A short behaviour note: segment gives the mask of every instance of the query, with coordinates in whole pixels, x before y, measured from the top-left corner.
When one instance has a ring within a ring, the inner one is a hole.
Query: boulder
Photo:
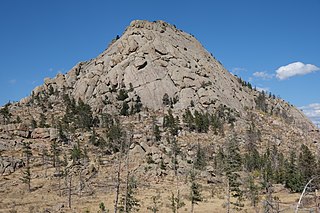
[[[31,138],[36,139],[43,139],[50,138],[50,128],[35,128],[32,132],[31,134]]]

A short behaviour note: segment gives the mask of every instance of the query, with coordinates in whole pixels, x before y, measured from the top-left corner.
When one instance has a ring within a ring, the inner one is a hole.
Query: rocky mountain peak
[[[256,108],[256,101],[260,93],[254,90],[243,81],[230,73],[192,36],[163,21],[152,22],[140,20],[134,20],[127,28],[121,37],[117,37],[110,43],[108,48],[96,58],[85,62],[80,62],[65,74],[59,74],[53,79],[48,78],[44,80],[44,84],[34,89],[31,96],[20,101],[21,105],[28,103],[33,97],[49,93],[48,91],[55,91],[54,94],[63,93],[67,94],[76,100],[80,99],[89,104],[95,113],[108,112],[119,112],[125,101],[131,107],[139,100],[144,107],[155,110],[165,107],[164,99],[167,99],[169,104],[174,111],[180,111],[189,108],[202,111],[215,111],[221,105],[231,108],[242,115],[248,109]],[[268,107],[267,111],[276,111],[280,114],[284,113],[295,121],[300,126],[307,129],[315,128],[302,113],[282,100],[275,98],[266,98]],[[124,98],[118,98],[120,89],[126,93]],[[55,97],[51,95],[50,100],[55,101]]]
[[[96,110],[103,109],[105,100],[113,101],[112,91],[122,88],[131,89],[129,93],[129,99],[139,96],[144,106],[154,109],[162,108],[165,93],[171,98],[176,100],[174,109],[183,109],[189,106],[192,101],[198,109],[212,109],[223,102],[235,108],[241,108],[246,104],[252,106],[253,99],[246,95],[245,91],[240,91],[241,86],[235,77],[225,70],[221,64],[211,56],[194,37],[162,21],[150,22],[137,20],[132,22],[121,37],[112,41],[107,50],[96,58],[86,62],[79,63],[66,74],[59,74],[53,79],[45,79],[45,84],[34,89],[33,94],[38,95],[52,87],[60,92],[65,90],[76,99],[80,98],[91,105]],[[23,103],[28,102],[28,97]]]
[[[43,85],[38,86],[32,91],[32,95],[21,100],[17,105],[28,106],[36,98],[43,109],[44,104],[38,101],[45,99],[50,103],[50,107],[55,106],[64,107],[60,104],[65,94],[76,101],[81,99],[84,103],[88,104],[96,115],[103,113],[120,114],[122,109],[134,111],[134,107],[145,108],[155,110],[171,108],[177,115],[181,115],[186,109],[212,113],[217,111],[220,107],[231,109],[239,117],[246,117],[249,110],[260,110],[271,115],[277,115],[283,118],[291,124],[305,131],[310,131],[317,128],[304,116],[302,112],[286,102],[270,94],[262,93],[253,89],[251,84],[244,81],[228,72],[214,56],[210,53],[192,36],[163,21],[152,22],[140,20],[135,20],[128,26],[123,35],[112,40],[107,49],[95,58],[85,62],[80,62],[65,74],[59,74],[53,78],[46,78]]]

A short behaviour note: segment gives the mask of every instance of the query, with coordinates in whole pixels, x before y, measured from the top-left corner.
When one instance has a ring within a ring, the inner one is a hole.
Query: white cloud
[[[269,74],[266,72],[256,72],[252,74],[254,75],[253,76],[257,78],[261,78],[265,80],[270,79],[272,79],[274,75],[270,74]]]
[[[231,72],[234,74],[238,74],[238,73],[247,71],[245,68],[237,67],[233,68],[232,68]]]
[[[315,103],[305,106],[299,107],[299,109],[303,111],[303,112],[311,121],[317,125],[320,125],[320,103]]]
[[[262,91],[267,92],[269,91],[269,88],[265,87],[256,87],[256,90],[262,92]]]
[[[317,71],[319,71],[320,69],[320,68],[314,65],[310,64],[305,64],[301,62],[296,62],[283,66],[282,66],[276,70],[276,77],[281,80],[282,80],[298,75],[303,75]]]

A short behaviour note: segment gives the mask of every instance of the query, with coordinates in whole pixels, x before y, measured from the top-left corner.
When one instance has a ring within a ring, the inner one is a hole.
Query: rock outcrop
[[[58,74],[54,79],[46,78],[43,85],[36,87],[32,93],[32,97],[40,97],[44,94],[50,94],[49,99],[54,102],[55,98],[51,97],[56,93],[66,93],[78,100],[80,98],[91,106],[95,113],[115,111],[122,105],[117,103],[117,91],[122,88],[128,91],[126,102],[134,101],[138,96],[144,106],[155,110],[163,108],[163,98],[166,93],[170,99],[174,100],[173,110],[183,110],[192,106],[196,109],[207,111],[213,111],[221,104],[236,110],[241,114],[247,109],[251,109],[256,107],[255,99],[259,93],[243,86],[237,77],[228,72],[193,36],[184,32],[169,24],[162,21],[152,22],[137,20],[132,22],[119,39],[115,39],[104,52],[94,59],[79,63],[65,74]],[[281,100],[269,100],[268,105],[273,108],[268,110],[286,111],[288,116],[295,120],[295,124],[308,131],[315,128],[300,111]],[[29,97],[21,100],[19,104],[24,105],[30,102],[33,98]]]

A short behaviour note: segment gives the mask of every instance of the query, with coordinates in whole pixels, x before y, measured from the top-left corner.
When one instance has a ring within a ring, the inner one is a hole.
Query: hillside
[[[65,74],[58,74],[54,79],[46,78],[43,85],[36,87],[29,96],[15,103],[10,103],[1,108],[0,121],[0,196],[4,198],[0,202],[0,212],[97,212],[102,201],[109,211],[113,211],[118,191],[118,205],[128,209],[128,191],[139,200],[140,212],[155,212],[155,205],[162,212],[173,212],[170,208],[173,202],[177,211],[181,199],[185,204],[180,211],[190,211],[190,187],[201,191],[202,195],[195,212],[220,212],[230,208],[240,211],[257,212],[267,208],[292,211],[299,195],[292,192],[300,192],[306,182],[320,171],[317,158],[319,131],[298,109],[272,94],[257,91],[248,83],[231,74],[192,36],[163,21],[152,22],[137,20],[131,23],[121,36],[114,39],[105,51],[94,59],[79,63]],[[311,208],[316,204],[308,196],[303,203],[304,208]],[[311,192],[318,187],[314,184]],[[177,198],[170,200],[170,195]]]

